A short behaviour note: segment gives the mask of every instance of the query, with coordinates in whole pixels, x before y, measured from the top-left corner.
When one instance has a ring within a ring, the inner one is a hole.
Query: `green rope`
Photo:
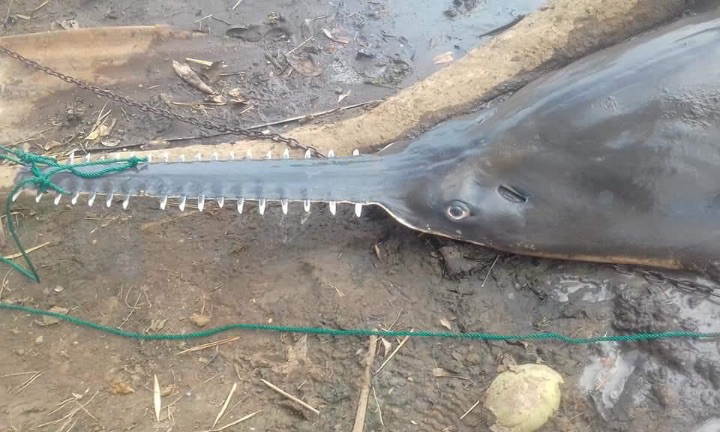
[[[464,333],[422,331],[388,331],[364,329],[339,329],[293,326],[285,326],[258,324],[229,324],[197,332],[178,334],[148,334],[128,331],[96,323],[72,316],[25,306],[0,302],[0,309],[56,318],[80,326],[127,338],[139,340],[185,340],[203,338],[234,330],[244,330],[336,336],[428,337],[473,340],[516,341],[544,341],[553,340],[571,344],[590,344],[602,342],[624,342],[676,338],[720,338],[720,333],[710,333],[678,331],[580,338],[573,338],[557,333],[538,333],[523,335],[508,335],[475,332]],[[39,283],[40,278],[19,239],[11,216],[12,198],[24,187],[32,183],[42,193],[52,190],[60,194],[67,195],[71,193],[51,181],[51,177],[60,172],[68,172],[81,178],[92,179],[134,168],[148,159],[132,157],[122,160],[104,160],[67,165],[58,163],[56,159],[0,146],[0,161],[5,160],[20,165],[29,166],[33,176],[17,183],[6,200],[6,216],[8,229],[30,270],[26,269],[4,257],[0,259],[22,274]],[[82,167],[108,165],[104,169],[88,172],[81,170]],[[44,173],[40,166],[51,167]]]
[[[673,331],[657,333],[642,333],[626,335],[603,336],[584,338],[573,338],[557,333],[536,333],[524,335],[508,335],[476,332],[464,333],[421,331],[390,331],[363,329],[340,329],[294,326],[287,326],[256,324],[229,324],[201,331],[178,334],[165,333],[149,334],[127,331],[117,328],[99,324],[69,315],[34,308],[20,305],[16,305],[0,302],[0,309],[30,313],[36,315],[53,317],[73,324],[114,335],[137,340],[186,340],[203,338],[234,330],[244,330],[319,335],[368,337],[366,336],[445,338],[471,340],[512,341],[544,341],[553,340],[575,345],[605,342],[620,342],[643,341],[674,338],[720,338],[720,332],[710,333],[679,331]]]
[[[4,262],[20,273],[36,282],[40,282],[39,274],[26,252],[16,232],[15,225],[11,216],[12,204],[12,198],[27,185],[34,184],[40,193],[47,193],[50,189],[60,194],[69,195],[70,192],[53,183],[50,178],[59,172],[69,172],[76,176],[87,179],[99,178],[108,174],[120,172],[137,167],[140,163],[144,163],[148,159],[134,157],[116,160],[102,160],[72,164],[61,164],[54,158],[44,156],[26,152],[20,149],[13,149],[0,145],[0,161],[5,160],[20,165],[29,166],[33,176],[18,182],[7,197],[5,209],[7,227],[24,260],[28,267],[27,269],[7,258],[0,256],[0,261]],[[108,165],[106,169],[90,172],[85,172],[79,168],[99,165]],[[42,166],[51,167],[45,173],[41,168]]]

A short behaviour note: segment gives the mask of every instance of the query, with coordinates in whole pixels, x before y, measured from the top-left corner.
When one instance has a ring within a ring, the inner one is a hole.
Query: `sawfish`
[[[207,200],[234,202],[241,213],[246,202],[254,201],[262,214],[269,202],[278,203],[286,214],[290,202],[301,202],[306,213],[319,201],[335,214],[338,205],[351,205],[360,217],[364,206],[379,206],[399,223],[414,230],[514,254],[600,263],[628,264],[703,272],[717,269],[720,256],[720,13],[716,11],[679,20],[593,53],[529,83],[497,105],[471,117],[446,121],[416,138],[371,154],[335,155],[330,151],[326,158],[290,158],[287,149],[280,157],[243,155],[203,159],[169,160],[160,156],[134,168],[89,180],[66,172],[56,174],[51,181],[71,192],[74,205],[82,195],[91,207],[101,195],[109,207],[121,197],[125,209],[133,196],[155,197],[164,210],[170,198],[178,200],[181,211],[191,199],[202,212]],[[18,183],[35,174],[24,168],[15,179]],[[109,166],[88,166],[81,169],[92,172]]]

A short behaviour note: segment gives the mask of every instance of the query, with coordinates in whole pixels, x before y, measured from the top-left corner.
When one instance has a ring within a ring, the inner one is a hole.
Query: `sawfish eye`
[[[471,212],[467,205],[465,203],[458,201],[454,201],[450,203],[447,209],[447,216],[451,219],[456,220],[460,220],[465,218],[469,216]]]

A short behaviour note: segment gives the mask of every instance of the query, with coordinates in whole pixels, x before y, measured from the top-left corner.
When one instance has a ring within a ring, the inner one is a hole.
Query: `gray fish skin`
[[[512,253],[573,260],[707,270],[717,269],[720,251],[720,11],[687,18],[593,54],[524,87],[496,108],[473,118],[448,121],[415,140],[375,155],[309,160],[282,159],[153,164],[95,180],[80,180],[68,174],[57,175],[55,182],[72,191],[157,196],[351,202],[380,205],[399,222],[411,228]]]

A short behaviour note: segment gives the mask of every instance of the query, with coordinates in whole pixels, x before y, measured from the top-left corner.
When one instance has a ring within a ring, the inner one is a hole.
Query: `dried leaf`
[[[342,36],[338,36],[334,35],[327,29],[323,28],[322,31],[325,35],[327,37],[331,40],[340,43],[344,44],[348,44],[350,42],[350,38],[349,38]]]
[[[432,372],[433,376],[436,377],[451,377],[454,375],[442,368],[434,368]]]
[[[338,98],[338,103],[342,102],[345,99],[352,93],[352,90],[349,90],[349,91],[343,94],[340,94]]]
[[[130,385],[123,382],[115,382],[110,385],[110,393],[117,395],[125,395],[130,394],[136,392]]]
[[[223,106],[227,104],[227,100],[224,96],[217,94],[219,95],[210,95],[205,98],[203,102],[204,104],[208,105]]]
[[[168,319],[152,319],[151,322],[150,326],[145,330],[148,332],[155,332],[163,329]]]
[[[323,70],[313,62],[313,60],[309,58],[305,58],[299,59],[293,56],[288,56],[287,60],[291,67],[301,74],[305,76],[313,77],[320,76],[323,72]]]
[[[392,344],[384,338],[380,338],[380,340],[382,344],[382,353],[377,353],[382,357],[383,357],[390,353],[392,348]]]
[[[445,318],[441,318],[440,321],[441,325],[449,330],[452,330],[452,326],[449,320]]]
[[[117,122],[117,118],[112,118],[111,122],[108,126],[104,121],[99,125],[93,129],[89,135],[84,140],[94,141],[100,138],[107,137],[112,131]]]
[[[452,51],[448,51],[446,52],[441,54],[433,58],[433,62],[436,64],[442,64],[451,62],[454,60]]]
[[[204,82],[201,79],[190,67],[187,63],[180,63],[173,59],[173,67],[176,73],[186,82],[195,88],[204,93],[211,95],[218,94],[215,90]]]
[[[173,384],[171,384],[167,386],[163,388],[162,388],[160,393],[162,397],[168,396],[174,393],[177,388],[177,386]]]
[[[161,397],[160,386],[156,375],[154,375],[154,387],[153,391],[154,401],[154,408],[156,416],[156,421],[160,422],[160,413],[162,404]]]

